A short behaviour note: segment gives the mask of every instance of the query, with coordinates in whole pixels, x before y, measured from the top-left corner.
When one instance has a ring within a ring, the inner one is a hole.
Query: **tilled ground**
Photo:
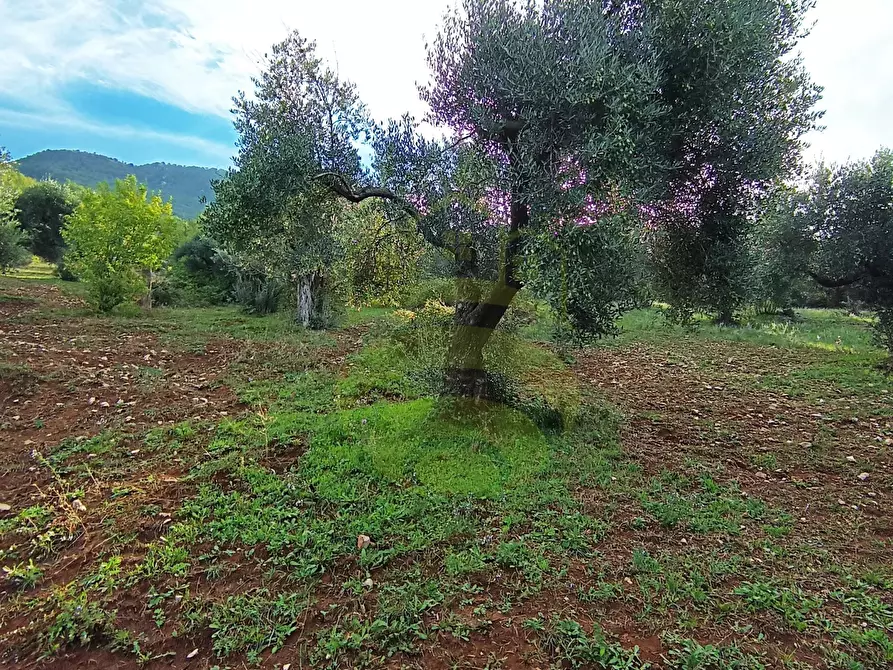
[[[739,644],[771,667],[836,667],[819,646],[834,646],[834,635],[801,628],[794,602],[795,624],[781,599],[718,623],[714,615],[738,600],[737,589],[758,574],[780,589],[798,582],[802,598],[835,595],[857,575],[879,575],[873,622],[889,635],[893,624],[890,559],[893,534],[893,399],[885,388],[874,394],[848,392],[845,386],[818,384],[805,395],[793,396],[770,382],[815,362],[815,352],[689,338],[678,342],[610,346],[581,353],[572,368],[583,388],[602,396],[623,413],[622,447],[639,486],[581,488],[573,493],[593,515],[611,522],[597,546],[597,562],[569,558],[538,592],[522,589],[524,580],[506,568],[478,576],[470,582],[469,597],[421,617],[425,626],[454,631],[421,643],[418,652],[375,659],[388,667],[455,668],[601,667],[575,647],[542,638],[532,621],[575,620],[586,629],[600,628],[655,666],[722,669],[747,665],[672,665],[666,632],[684,630],[702,645]],[[145,559],[145,546],[162,538],[181,504],[195,492],[188,480],[190,466],[210,460],[208,441],[184,436],[173,453],[146,449],[146,435],[156,428],[175,432],[185,421],[200,432],[252,412],[266,422],[266,409],[241,403],[233,379],[276,378],[282,358],[308,357],[294,368],[321,367],[343,373],[346,357],[362,345],[361,332],[347,330],[335,335],[331,345],[312,352],[226,336],[210,336],[198,343],[91,317],[55,286],[33,283],[7,289],[0,305],[0,502],[7,506],[0,516],[49,501],[63,516],[43,566],[47,591],[81,577],[114,544],[130,569]],[[141,659],[89,645],[43,661],[2,645],[31,624],[26,614],[0,621],[0,665],[23,667],[39,664],[62,668],[219,667],[207,653],[211,632],[184,639],[172,638],[172,625],[154,625],[149,606],[156,586],[143,584],[117,599],[118,615],[165,653]],[[780,511],[783,521],[745,526],[735,535],[691,531],[684,518],[663,521],[650,505],[660,492],[647,487],[674,480],[667,473],[686,473],[700,485],[698,495],[722,494]],[[305,611],[299,630],[279,651],[262,658],[263,668],[296,664],[327,624],[326,610],[337,603],[365,614],[364,597],[346,597],[340,579],[358,573],[351,561],[321,578],[313,608]],[[227,558],[230,571],[223,580],[196,579],[178,596],[204,594],[220,600],[259,588],[266,579],[256,571],[264,550],[238,550]],[[111,434],[110,452],[119,456],[114,469],[77,490],[68,486],[62,461],[50,455]],[[676,596],[669,578],[710,561],[740,565],[708,584],[684,586],[696,595]],[[266,461],[273,471],[300,457],[300,439]],[[24,603],[11,580],[0,585],[0,603]],[[421,558],[418,563],[427,578],[437,579],[438,566]],[[392,566],[371,573],[374,585],[398,571]],[[843,599],[834,614],[860,617]],[[610,588],[604,597],[583,597],[602,584]],[[243,667],[244,657],[238,657],[222,667]],[[195,555],[220,549],[193,547]],[[664,568],[648,567],[654,557]],[[68,310],[55,317],[47,309]],[[342,667],[360,667],[357,659]]]

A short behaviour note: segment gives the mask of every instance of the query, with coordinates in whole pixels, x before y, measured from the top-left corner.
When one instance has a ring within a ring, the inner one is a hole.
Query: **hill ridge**
[[[165,199],[172,198],[175,215],[192,220],[204,210],[201,198],[213,200],[212,180],[222,177],[226,173],[222,169],[163,162],[140,164],[129,163],[97,153],[74,149],[48,149],[16,160],[20,172],[35,179],[51,178],[62,182],[69,181],[93,188],[103,181],[109,183],[133,173],[141,183],[146,183],[150,190],[161,192]]]

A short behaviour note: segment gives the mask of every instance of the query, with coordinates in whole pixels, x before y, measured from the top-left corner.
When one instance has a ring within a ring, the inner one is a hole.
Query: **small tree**
[[[0,212],[0,273],[4,274],[15,268],[23,267],[29,264],[31,260],[31,255],[27,248],[27,238],[21,230],[19,230],[10,212]]]
[[[812,258],[810,274],[821,286],[828,288],[851,287],[859,289],[861,297],[877,314],[876,329],[877,341],[893,355],[893,151],[882,149],[869,160],[830,167],[820,166],[813,176],[806,200],[805,212],[816,240],[817,250]]]
[[[77,205],[77,199],[73,190],[52,180],[39,182],[27,188],[18,196],[15,206],[17,210],[16,217],[22,230],[29,235],[31,252],[50,263],[60,263],[66,246],[61,234],[66,217],[73,213]]]
[[[151,296],[152,273],[169,257],[175,246],[180,233],[170,202],[165,203],[159,194],[149,194],[146,187],[138,183],[133,175],[124,180],[117,180],[113,189],[103,182],[95,191],[85,192],[81,203],[64,225],[62,236],[69,248],[65,256],[66,262],[78,276],[88,282],[92,301],[102,311],[107,312],[127,299],[140,293]]]

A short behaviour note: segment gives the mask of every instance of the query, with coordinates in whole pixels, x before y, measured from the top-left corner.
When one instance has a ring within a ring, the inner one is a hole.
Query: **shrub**
[[[31,255],[25,245],[27,241],[25,234],[20,231],[12,221],[4,221],[0,217],[0,272],[5,273],[15,268],[22,267],[30,263]]]
[[[270,278],[252,278],[240,277],[236,282],[233,292],[234,299],[245,311],[255,314],[270,314],[278,311],[280,298],[282,294],[282,285],[277,281]]]

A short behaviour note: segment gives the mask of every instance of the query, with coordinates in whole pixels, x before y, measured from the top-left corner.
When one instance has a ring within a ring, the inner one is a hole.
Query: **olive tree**
[[[431,109],[427,121],[445,132],[438,140],[424,136],[409,116],[377,126],[366,124],[353,88],[319,65],[308,43],[290,64],[274,60],[257,87],[261,106],[272,83],[271,122],[240,124],[240,157],[258,154],[271,169],[265,181],[249,160],[238,165],[252,192],[277,194],[276,214],[287,211],[285,204],[300,196],[321,203],[329,192],[354,203],[380,198],[389,214],[414,220],[425,241],[453,255],[459,297],[447,363],[449,384],[459,394],[477,396],[488,393],[483,351],[516,295],[525,285],[550,303],[565,331],[582,339],[612,332],[616,316],[634,301],[637,269],[629,259],[641,237],[640,221],[702,179],[720,211],[754,184],[778,176],[799,147],[799,136],[814,125],[812,106],[818,95],[797,59],[790,57],[808,3],[798,0],[719,0],[708,4],[662,0],[550,0],[522,3],[505,0],[467,0],[448,14],[427,51],[432,80],[420,93]],[[354,142],[366,130],[373,155],[369,169],[361,169]],[[722,228],[705,219],[693,222],[708,238],[719,237]]]
[[[814,174],[806,197],[805,210],[817,247],[809,268],[810,275],[822,286],[828,288],[852,287],[858,289],[862,298],[877,314],[876,332],[878,343],[893,354],[893,152],[885,149],[877,152],[871,159],[832,167],[820,166]]]
[[[235,125],[239,138],[235,167],[224,180],[214,182],[215,198],[203,217],[206,231],[247,263],[260,266],[264,272],[295,285],[297,321],[307,327],[324,323],[325,300],[329,274],[339,250],[335,227],[343,203],[336,202],[330,190],[311,176],[327,171],[354,180],[360,176],[360,161],[355,145],[367,123],[353,85],[342,82],[315,56],[315,45],[294,32],[267,55],[263,74],[254,80],[255,89],[252,98],[241,92],[234,100]]]
[[[821,90],[812,84],[794,49],[804,33],[803,15],[814,3],[808,0],[725,0],[707,3],[658,2],[657,33],[664,65],[660,91],[669,108],[661,129],[667,139],[665,158],[671,166],[665,196],[648,208],[648,238],[659,297],[672,304],[674,314],[684,318],[699,309],[714,312],[720,323],[732,323],[735,312],[748,298],[753,259],[747,246],[756,220],[757,205],[773,190],[776,177],[790,174],[799,166],[803,134],[814,128],[821,114],[813,109]]]

